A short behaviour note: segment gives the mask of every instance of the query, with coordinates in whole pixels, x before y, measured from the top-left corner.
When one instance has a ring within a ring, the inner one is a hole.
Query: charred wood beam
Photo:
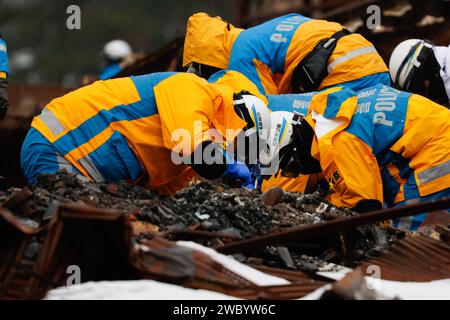
[[[338,218],[329,222],[313,224],[291,229],[254,238],[227,244],[216,249],[221,253],[228,254],[239,252],[243,252],[268,246],[283,244],[289,242],[296,242],[331,234],[356,227],[362,225],[398,218],[417,215],[417,214],[450,208],[450,197],[437,200],[404,206],[373,211],[363,214],[347,217]]]

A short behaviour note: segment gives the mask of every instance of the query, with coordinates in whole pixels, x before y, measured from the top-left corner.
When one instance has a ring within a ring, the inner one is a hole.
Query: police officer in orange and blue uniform
[[[86,179],[98,182],[124,180],[140,184],[161,194],[172,194],[184,187],[197,174],[207,179],[223,178],[237,180],[245,187],[252,187],[254,183],[247,167],[227,153],[227,146],[240,132],[252,129],[253,134],[259,135],[261,126],[253,120],[270,119],[266,103],[249,93],[243,94],[238,93],[243,89],[249,92],[257,92],[257,87],[237,72],[236,88],[230,83],[210,83],[194,74],[164,72],[95,82],[51,101],[34,120],[22,147],[21,163],[24,174],[29,183],[34,183],[39,174],[63,171],[73,172]],[[201,154],[212,145],[224,162],[186,161],[199,149]],[[221,133],[223,142],[213,139],[207,134],[211,128]],[[246,117],[250,112],[255,117]]]
[[[8,89],[8,76],[9,72],[8,63],[7,46],[6,42],[2,39],[0,34],[0,120],[2,120],[5,116],[9,106],[7,91]]]
[[[184,48],[183,65],[188,66],[190,71],[207,78],[220,68],[239,71],[256,84],[261,94],[305,93],[343,84],[355,90],[360,90],[381,83],[390,86],[390,79],[387,67],[373,45],[360,35],[350,33],[338,23],[312,19],[298,14],[290,14],[276,18],[246,30],[237,28],[218,17],[211,17],[204,13],[198,13],[191,16],[188,21]]]
[[[276,143],[271,144],[279,156],[279,163],[284,176],[294,177],[300,174],[322,174],[329,186],[328,200],[337,206],[348,207],[361,212],[437,199],[450,196],[450,110],[421,96],[401,91],[382,85],[378,85],[355,93],[347,88],[332,88],[304,98],[309,109],[307,115],[303,117],[292,106],[283,109],[290,112],[291,116],[283,120],[286,124],[283,130],[289,130],[291,138],[281,145]],[[426,214],[395,220],[395,224],[403,229],[414,230],[425,220]],[[275,137],[271,137],[268,141],[280,141]],[[298,95],[296,99],[301,100],[303,95]],[[271,126],[278,125],[272,120]]]

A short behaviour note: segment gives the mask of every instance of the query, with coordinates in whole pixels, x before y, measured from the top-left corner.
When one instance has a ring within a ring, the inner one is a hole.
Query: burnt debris
[[[257,235],[266,234],[280,229],[315,223],[353,214],[350,210],[337,208],[323,200],[320,194],[304,195],[285,192],[278,201],[272,205],[265,205],[260,193],[240,188],[234,189],[222,184],[214,185],[208,182],[202,182],[191,185],[174,196],[158,196],[146,189],[130,184],[125,181],[111,184],[86,182],[79,180],[75,175],[60,173],[55,175],[41,175],[35,185],[29,188],[19,189],[13,188],[0,192],[0,204],[18,215],[26,217],[41,225],[50,218],[55,207],[63,203],[80,202],[100,208],[105,208],[132,215],[138,220],[157,225],[161,231],[178,230],[188,228],[222,233],[237,238],[247,238]]]
[[[240,188],[235,189],[222,184],[214,184],[207,182],[200,182],[192,184],[174,196],[158,196],[150,191],[123,181],[116,183],[96,183],[81,181],[74,175],[63,172],[55,175],[41,175],[34,186],[21,189],[12,188],[5,191],[0,191],[0,205],[26,220],[29,226],[44,227],[53,217],[59,206],[74,202],[115,211],[130,217],[137,239],[145,239],[151,234],[157,233],[170,240],[192,240],[211,247],[219,247],[231,242],[273,233],[295,227],[327,221],[342,217],[355,215],[352,211],[344,208],[338,208],[325,201],[320,193],[306,195],[281,191],[276,189],[263,195],[259,192]],[[373,225],[311,242],[288,243],[281,247],[266,247],[241,256],[240,260],[245,262],[248,257],[262,259],[264,264],[276,267],[297,270],[318,271],[322,265],[331,262],[354,266],[364,258],[372,258],[388,247],[392,242],[394,235]]]

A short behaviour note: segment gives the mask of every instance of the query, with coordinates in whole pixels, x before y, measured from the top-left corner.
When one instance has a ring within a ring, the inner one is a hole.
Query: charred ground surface
[[[276,201],[270,201],[261,196],[260,192],[202,182],[193,184],[173,196],[158,196],[148,190],[124,182],[105,184],[80,181],[76,176],[64,173],[53,175],[42,175],[34,186],[22,189],[12,188],[0,192],[0,205],[26,220],[32,226],[42,226],[49,222],[53,213],[59,205],[74,202],[81,202],[95,207],[111,209],[131,216],[137,240],[144,238],[150,233],[157,233],[171,240],[192,240],[211,247],[217,247],[229,242],[253,237],[307,224],[316,223],[354,214],[351,210],[338,208],[323,200],[322,194],[317,193],[309,195],[289,193],[280,194]],[[313,271],[322,267],[328,262],[332,262],[354,266],[364,258],[371,258],[389,246],[394,237],[393,233],[373,225],[359,228],[350,233],[341,234],[316,241],[312,243],[291,244],[281,247],[269,247],[244,255],[234,255],[239,260],[280,267]]]

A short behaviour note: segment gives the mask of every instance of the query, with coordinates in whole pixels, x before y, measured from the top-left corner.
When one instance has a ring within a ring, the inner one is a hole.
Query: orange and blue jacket
[[[266,22],[246,30],[235,27],[217,17],[211,17],[204,13],[198,13],[191,16],[188,21],[184,48],[183,65],[195,62],[219,68],[239,71],[256,84],[262,95],[291,93],[291,79],[293,71],[298,64],[320,41],[328,38],[343,28],[339,23],[311,19],[298,14],[289,14]],[[390,85],[387,67],[373,45],[359,34],[351,34],[340,39],[334,51],[329,60],[328,69],[329,75],[324,79],[319,88],[321,89],[345,83],[353,89],[358,90],[382,83],[386,85]]]
[[[377,200],[389,207],[421,200],[435,194],[450,193],[450,110],[421,96],[399,91],[390,87],[379,85],[356,93],[349,89],[332,88],[305,98],[305,104],[309,105],[308,114],[305,118],[315,131],[315,136],[311,150],[312,156],[320,161],[323,176],[329,183],[331,192],[327,199],[338,206],[355,207],[359,201],[368,199]],[[285,111],[296,111],[290,106]],[[301,95],[297,95],[296,100],[302,99]]]
[[[101,81],[74,91],[49,103],[40,115],[34,118],[32,126],[51,142],[58,152],[84,175],[95,181],[127,179],[134,181],[138,181],[148,188],[155,189],[162,194],[172,194],[186,185],[195,174],[191,167],[183,163],[177,164],[172,161],[172,149],[182,144],[184,150],[194,150],[198,144],[209,136],[205,133],[211,128],[215,128],[228,140],[235,138],[226,133],[227,129],[240,130],[245,126],[245,122],[235,114],[233,106],[233,93],[240,90],[231,88],[232,84],[210,83],[192,74],[164,72],[139,76]],[[249,91],[258,91],[243,75],[238,85]],[[173,138],[172,134],[178,129],[188,132],[190,138],[186,140]],[[126,168],[125,173],[118,169],[117,163]]]
[[[0,36],[0,78],[4,78],[3,79],[7,78],[8,72],[9,72],[8,65],[7,45],[5,41],[1,38],[1,34]]]

